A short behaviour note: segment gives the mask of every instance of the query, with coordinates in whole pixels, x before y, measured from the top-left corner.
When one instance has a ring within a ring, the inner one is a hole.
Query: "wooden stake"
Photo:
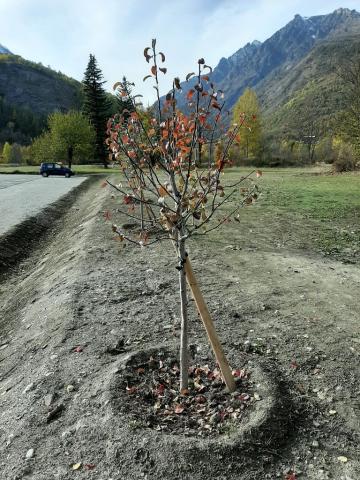
[[[222,376],[229,391],[231,392],[235,391],[236,387],[235,381],[219,340],[212,320],[206,304],[196,280],[189,257],[187,257],[184,267],[188,284],[190,288],[198,310],[204,325],[217,361],[221,370]]]

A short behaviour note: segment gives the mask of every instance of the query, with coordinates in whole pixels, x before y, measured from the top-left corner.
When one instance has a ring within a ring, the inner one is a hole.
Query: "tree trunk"
[[[185,241],[180,240],[179,245],[179,251],[181,264],[179,270],[180,301],[181,307],[181,328],[180,351],[180,389],[188,389],[188,373],[189,365],[188,342],[188,316],[187,303],[186,278],[184,264],[186,260]]]

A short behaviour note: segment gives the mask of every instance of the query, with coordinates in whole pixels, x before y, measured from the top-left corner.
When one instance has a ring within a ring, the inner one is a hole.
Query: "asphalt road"
[[[0,174],[0,235],[4,234],[6,231],[26,218],[38,213],[44,208],[55,201],[75,187],[81,184],[85,179],[85,177],[74,177],[70,178],[60,177],[52,177],[44,178],[40,176],[32,175],[18,175]]]

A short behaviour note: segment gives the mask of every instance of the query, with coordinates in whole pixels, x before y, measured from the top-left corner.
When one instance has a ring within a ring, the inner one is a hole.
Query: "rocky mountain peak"
[[[0,54],[12,54],[12,52],[2,45],[0,43]]]

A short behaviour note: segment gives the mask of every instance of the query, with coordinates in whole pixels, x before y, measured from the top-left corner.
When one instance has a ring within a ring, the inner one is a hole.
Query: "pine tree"
[[[110,104],[103,86],[105,82],[103,79],[103,75],[97,64],[96,57],[90,53],[89,61],[84,76],[83,84],[84,88],[84,100],[83,111],[89,118],[96,132],[96,155],[103,162],[105,169],[107,166],[107,151],[105,143],[107,121],[110,113]]]
[[[123,114],[124,110],[128,110],[129,114],[124,116],[128,116],[133,110],[134,112],[134,107],[130,96],[125,97],[125,100],[117,91],[116,95],[117,103],[117,109],[118,113]],[[122,84],[126,87],[130,94],[131,94],[133,84],[128,81],[125,76],[124,76],[122,80]]]

